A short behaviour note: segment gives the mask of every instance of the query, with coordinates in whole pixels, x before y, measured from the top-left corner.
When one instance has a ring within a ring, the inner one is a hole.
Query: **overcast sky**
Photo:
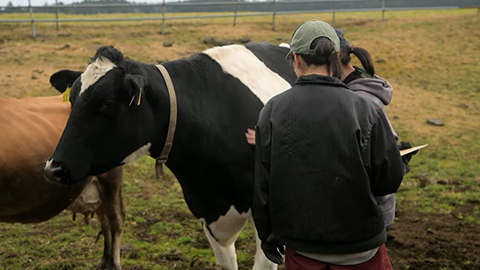
[[[14,6],[28,6],[28,0],[0,0],[0,7],[6,6],[11,1]],[[31,0],[31,4],[34,6],[42,6],[46,3],[50,4],[51,5],[55,4],[55,0]],[[126,1],[133,2],[137,2],[146,3],[144,2],[151,3],[160,3],[163,1],[161,0],[128,0]],[[69,4],[73,2],[82,2],[82,0],[58,0],[58,2],[62,2],[65,4]],[[167,2],[171,1],[175,1],[173,0],[166,0]]]

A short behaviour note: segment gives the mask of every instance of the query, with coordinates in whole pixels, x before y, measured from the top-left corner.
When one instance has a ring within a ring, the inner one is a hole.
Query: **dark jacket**
[[[372,76],[359,67],[354,66],[355,70],[348,75],[343,82],[346,84],[349,89],[362,96],[375,102],[379,106],[383,108],[386,117],[388,118],[385,111],[385,107],[391,102],[393,91],[393,87],[384,79],[377,75]],[[384,221],[386,227],[390,227],[394,221],[395,213],[395,207],[396,201],[395,194],[388,194],[390,195],[376,197],[377,202],[381,210]],[[393,135],[397,141],[399,137],[389,122]],[[408,167],[403,170],[408,171]]]
[[[292,89],[272,98],[261,111],[256,130],[256,169],[253,206],[252,211],[260,239],[265,242],[270,235],[296,251],[331,254],[343,254],[360,252],[378,247],[385,242],[386,236],[381,213],[374,197],[393,193],[398,189],[403,176],[402,163],[396,143],[382,109],[369,100],[355,94],[337,79],[318,75],[310,75],[299,78]]]

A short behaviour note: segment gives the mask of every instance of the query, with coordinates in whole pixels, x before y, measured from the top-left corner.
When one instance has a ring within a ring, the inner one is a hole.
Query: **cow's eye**
[[[103,107],[105,108],[109,108],[113,106],[114,106],[115,102],[115,100],[108,99],[110,100],[105,100],[103,103]]]

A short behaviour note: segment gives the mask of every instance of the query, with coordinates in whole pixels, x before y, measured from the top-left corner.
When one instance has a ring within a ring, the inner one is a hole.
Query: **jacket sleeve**
[[[270,220],[269,199],[269,193],[271,153],[271,128],[270,119],[271,107],[269,103],[267,103],[260,113],[259,119],[256,127],[255,138],[256,142],[255,151],[255,175],[252,213],[258,234],[262,242],[265,242],[272,231]]]
[[[381,196],[394,193],[398,190],[405,172],[403,163],[389,123],[384,113],[378,110],[377,117],[370,134],[370,139],[366,151],[369,151],[369,174],[372,194],[375,196]]]

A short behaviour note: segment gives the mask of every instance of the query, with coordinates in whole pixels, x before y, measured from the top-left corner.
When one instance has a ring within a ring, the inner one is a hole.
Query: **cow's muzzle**
[[[54,184],[59,184],[68,185],[70,182],[68,172],[66,168],[58,162],[57,162],[52,159],[51,158],[48,162],[47,160],[44,170],[46,176],[49,182],[56,183]]]

